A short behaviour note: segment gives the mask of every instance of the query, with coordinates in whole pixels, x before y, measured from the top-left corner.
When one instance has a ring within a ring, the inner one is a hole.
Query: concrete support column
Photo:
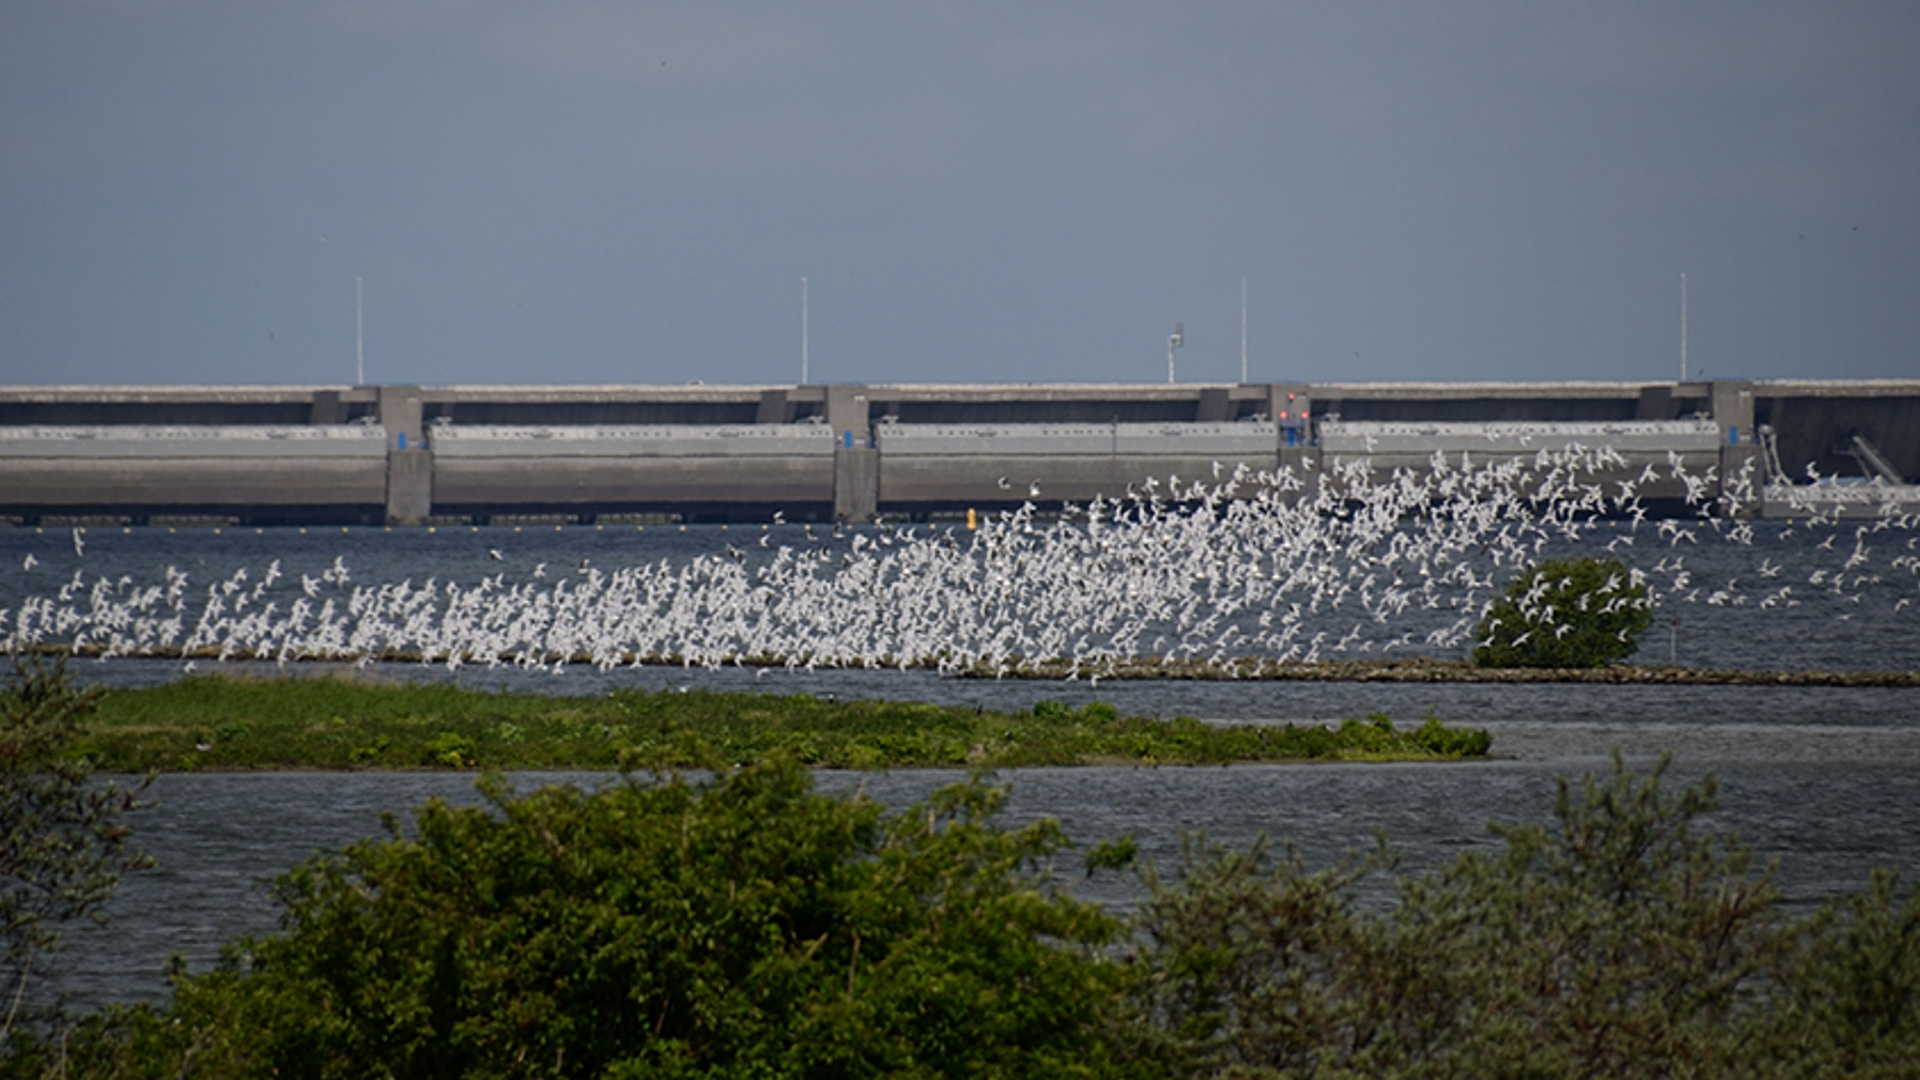
[[[1753,389],[1750,381],[1713,381],[1709,385],[1711,415],[1720,427],[1723,441],[1733,445],[1753,442],[1754,402]]]
[[[389,450],[387,465],[386,524],[413,526],[424,524],[432,511],[433,459],[428,449],[411,449],[405,450]]]
[[[1640,420],[1665,421],[1674,419],[1674,386],[1669,384],[1648,384],[1641,388],[1636,405],[1635,419]]]
[[[388,448],[392,450],[417,449],[422,443],[422,410],[420,388],[412,386],[382,386],[377,389],[376,407],[378,418],[385,430]]]
[[[828,424],[834,433],[837,445],[844,446],[849,436],[856,447],[865,447],[871,436],[867,388],[863,385],[834,385],[827,388],[826,412]]]
[[[1233,404],[1230,389],[1225,387],[1209,387],[1201,389],[1196,406],[1195,421],[1202,423],[1224,422],[1232,419]]]
[[[1749,516],[1760,511],[1760,491],[1765,479],[1754,429],[1754,396],[1751,381],[1713,381],[1708,389],[1711,413],[1720,433],[1719,492],[1723,497],[1735,495],[1736,501],[1727,508],[1739,516]],[[1746,476],[1745,488],[1740,486],[1741,476]]]
[[[771,389],[762,392],[756,410],[755,423],[760,424],[782,424],[790,422],[793,417],[793,406],[786,391],[778,389]]]
[[[834,516],[835,522],[864,523],[872,521],[876,514],[879,499],[880,451],[860,445],[849,449],[843,445],[835,450]]]
[[[827,387],[826,416],[835,441],[834,514],[836,522],[870,522],[877,511],[880,466],[878,450],[869,446],[872,436],[867,388],[863,385],[835,385]]]
[[[1283,468],[1290,467],[1298,476],[1318,468],[1318,451],[1313,442],[1311,386],[1301,383],[1276,383],[1269,386],[1269,414],[1277,428],[1277,464]]]
[[[344,423],[346,419],[346,409],[342,402],[340,392],[331,390],[321,390],[315,392],[309,415],[309,424],[316,426],[323,426]]]
[[[430,449],[425,442],[422,421],[421,395],[418,386],[383,386],[378,388],[376,402],[379,420],[386,432],[387,458],[386,518],[388,524],[421,525],[431,513],[433,464]]]

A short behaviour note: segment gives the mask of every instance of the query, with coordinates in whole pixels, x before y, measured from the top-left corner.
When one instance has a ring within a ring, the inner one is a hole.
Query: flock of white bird
[[[1621,482],[1623,461],[1610,450],[1574,448],[1479,466],[1435,456],[1430,469],[1378,475],[1362,460],[1317,473],[1237,471],[1201,482],[1148,482],[1143,490],[1043,517],[1030,505],[987,518],[975,531],[944,524],[805,532],[805,543],[725,545],[720,552],[608,570],[582,564],[561,574],[542,564],[511,581],[503,553],[489,550],[496,572],[472,579],[358,583],[343,556],[317,574],[282,575],[280,562],[201,585],[171,566],[157,582],[88,574],[82,533],[73,535],[80,565],[66,584],[0,612],[0,640],[17,647],[60,643],[108,657],[172,656],[373,662],[399,656],[430,664],[561,668],[582,659],[603,668],[666,660],[699,667],[752,662],[793,667],[907,665],[1012,672],[1036,660],[1065,660],[1071,677],[1097,678],[1117,661],[1147,658],[1216,665],[1247,656],[1300,661],[1456,654],[1472,645],[1477,622],[1521,567],[1575,544],[1619,554],[1659,608],[1688,604],[1790,607],[1824,594],[1857,604],[1870,586],[1895,585],[1894,612],[1908,608],[1920,570],[1915,519],[1888,514],[1870,521],[1753,522],[1719,512],[1711,476],[1687,472],[1679,456]],[[1757,549],[1738,578],[1697,582],[1686,561],[1703,542],[1755,546],[1756,529],[1825,530],[1825,564],[1795,571]],[[1681,520],[1648,520],[1639,491],[1648,483],[1679,482],[1697,514]],[[1750,499],[1752,476],[1733,477],[1731,498]]]

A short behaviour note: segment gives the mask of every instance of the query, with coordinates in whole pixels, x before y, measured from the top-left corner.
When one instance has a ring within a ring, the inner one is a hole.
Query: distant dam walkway
[[[714,521],[924,519],[1033,502],[1044,507],[1143,490],[1149,479],[1209,480],[1237,468],[1315,470],[1365,457],[1376,469],[1429,468],[1435,454],[1482,463],[1576,445],[1613,448],[1628,479],[1678,459],[1692,475],[1713,474],[1713,496],[1740,494],[1740,514],[1920,513],[1920,379],[1613,382],[645,386],[480,386],[0,387],[0,524],[187,522],[397,524],[634,520]],[[1641,488],[1650,501],[1685,497],[1677,480]],[[1769,490],[1723,487],[1739,475],[1775,483]]]

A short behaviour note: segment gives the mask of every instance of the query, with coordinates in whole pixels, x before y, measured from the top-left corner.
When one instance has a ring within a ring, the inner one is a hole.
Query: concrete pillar
[[[1765,479],[1754,429],[1754,395],[1751,381],[1715,381],[1709,384],[1710,412],[1719,430],[1720,444],[1719,478],[1721,496],[1741,496],[1726,508],[1735,515],[1747,516],[1758,512],[1760,491]],[[1736,490],[1735,481],[1742,475],[1747,475],[1750,489]]]
[[[433,464],[431,454],[423,436],[421,397],[418,386],[383,386],[378,388],[376,402],[379,419],[386,433],[387,461],[386,520],[388,524],[421,525],[431,513]]]
[[[1674,387],[1668,384],[1650,384],[1642,387],[1636,406],[1635,418],[1639,420],[1666,421],[1674,419]]]
[[[836,522],[869,522],[877,511],[879,479],[879,452],[869,446],[872,436],[867,388],[863,385],[835,385],[827,387],[826,416],[835,441],[834,514]]]
[[[1751,381],[1714,381],[1709,384],[1710,406],[1711,415],[1720,427],[1722,440],[1730,444],[1742,444],[1751,442],[1753,433],[1754,401]],[[1737,438],[1728,436],[1730,428],[1737,433]]]
[[[879,496],[880,451],[860,445],[849,449],[843,445],[835,450],[834,516],[835,522],[864,523],[872,521],[877,512]]]
[[[309,423],[314,426],[336,425],[345,422],[347,414],[339,392],[331,390],[316,391],[310,410]]]
[[[410,448],[406,450],[389,450],[387,464],[386,524],[413,526],[424,524],[432,511],[432,490],[433,460],[429,450]]]
[[[827,421],[835,436],[836,445],[844,446],[849,432],[855,447],[864,447],[871,437],[867,388],[863,385],[834,385],[827,388]]]
[[[1313,445],[1311,386],[1301,383],[1276,383],[1269,386],[1269,414],[1277,428],[1277,464],[1282,467],[1291,467],[1297,475],[1318,467],[1318,450]]]
[[[789,400],[787,392],[781,388],[762,391],[757,407],[755,420],[756,424],[785,424],[793,419],[793,407]]]
[[[420,389],[413,386],[382,386],[377,389],[376,405],[378,418],[385,430],[389,450],[414,449],[422,445],[422,410]]]
[[[1203,423],[1224,422],[1232,419],[1231,389],[1223,387],[1201,388],[1196,409],[1196,421]]]

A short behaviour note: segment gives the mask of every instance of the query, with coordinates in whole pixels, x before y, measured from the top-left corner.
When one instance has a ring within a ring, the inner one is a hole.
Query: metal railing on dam
[[[1364,458],[1377,468],[1426,469],[1435,453],[1485,463],[1572,445],[1611,448],[1633,469],[1677,455],[1691,473],[1725,478],[1758,468],[1800,485],[1798,498],[1750,499],[1752,511],[1823,505],[1814,477],[1859,477],[1862,441],[1901,479],[1920,479],[1920,380],[1725,380],[1706,382],[1380,383],[431,387],[404,386],[154,387],[0,387],[0,521],[211,519],[261,523],[485,521],[510,516],[675,515],[684,520],[864,519],[1110,497],[1173,477],[1209,481],[1236,469],[1305,471]],[[1643,491],[1650,498],[1680,497],[1672,483]]]

